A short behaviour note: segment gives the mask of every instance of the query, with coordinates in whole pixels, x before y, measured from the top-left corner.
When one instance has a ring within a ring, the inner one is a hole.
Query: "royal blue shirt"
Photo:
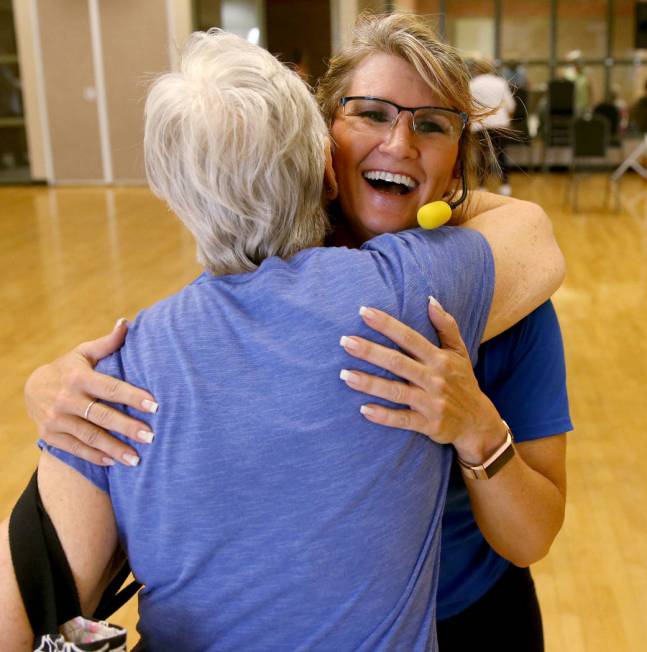
[[[513,432],[517,443],[563,433],[572,429],[568,404],[563,344],[558,321],[552,302],[547,302],[507,331],[481,345],[475,372],[481,388],[492,401]],[[493,586],[509,566],[509,562],[497,554],[484,539],[473,516],[466,487],[455,459],[452,468],[443,522],[440,577],[437,616],[439,620],[456,615],[478,600]]]
[[[152,447],[135,444],[143,460],[137,468],[95,466],[60,452],[54,452],[110,495],[120,538],[136,577],[146,585],[139,595],[139,630],[147,649],[190,652],[340,650],[429,652],[436,649],[434,625],[440,549],[440,527],[452,450],[413,432],[383,428],[364,419],[358,410],[367,399],[338,379],[341,368],[361,369],[393,377],[349,356],[339,345],[339,336],[356,334],[393,346],[364,325],[357,312],[361,304],[381,308],[439,343],[427,316],[427,295],[434,295],[455,317],[474,360],[490,307],[494,268],[490,250],[482,236],[468,229],[444,228],[430,232],[418,230],[375,238],[358,250],[335,248],[306,250],[287,261],[269,258],[255,273],[217,277],[206,274],[180,292],[138,315],[121,350],[99,363],[100,370],[150,390],[161,405],[149,422],[157,437]]]

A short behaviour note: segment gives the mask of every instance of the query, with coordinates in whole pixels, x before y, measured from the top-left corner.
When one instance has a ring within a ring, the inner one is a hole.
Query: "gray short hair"
[[[180,71],[162,75],[151,85],[146,102],[144,145],[147,175],[152,190],[169,205],[196,238],[199,262],[214,274],[235,273],[254,270],[265,258],[272,256],[288,257],[307,247],[321,244],[329,224],[322,203],[327,129],[312,94],[300,78],[266,51],[236,36],[215,29],[192,34],[182,53]]]

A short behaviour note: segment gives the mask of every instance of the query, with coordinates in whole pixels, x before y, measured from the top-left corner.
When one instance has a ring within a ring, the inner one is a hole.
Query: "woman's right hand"
[[[133,467],[140,462],[136,451],[106,432],[112,430],[141,443],[150,443],[154,436],[148,425],[102,403],[92,401],[103,401],[126,405],[144,413],[154,413],[158,406],[151,394],[124,382],[94,371],[97,361],[121,348],[129,326],[125,319],[119,319],[110,335],[91,341],[84,342],[53,362],[38,368],[31,374],[25,386],[25,399],[29,416],[36,422],[39,435],[49,444],[95,464],[109,467],[115,460]]]

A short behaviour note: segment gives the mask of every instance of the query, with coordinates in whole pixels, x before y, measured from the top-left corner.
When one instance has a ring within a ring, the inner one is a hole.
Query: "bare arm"
[[[44,505],[54,525],[67,557],[75,580],[83,614],[92,614],[112,574],[114,557],[117,552],[117,532],[111,505],[108,497],[72,468],[48,454],[43,452],[39,465],[39,488]],[[7,534],[8,518],[0,527],[0,604],[4,605],[0,612],[0,650],[31,650],[33,635],[25,613],[12,566]]]
[[[483,337],[484,341],[504,331],[544,302],[557,290],[563,280],[565,272],[565,261],[554,236],[551,221],[541,207],[529,202],[478,192],[473,194],[469,205],[457,214],[454,219],[463,226],[479,231],[487,240],[494,256],[496,275],[495,289],[489,317]]]
[[[494,550],[518,566],[528,566],[546,555],[563,522],[565,509],[566,489],[566,436],[559,435],[521,443],[516,445],[517,454],[501,471],[488,481],[466,480],[473,512],[482,533]]]

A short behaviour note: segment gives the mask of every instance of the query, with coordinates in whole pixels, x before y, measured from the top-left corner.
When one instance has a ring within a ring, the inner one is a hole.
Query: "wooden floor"
[[[512,176],[514,195],[540,202],[552,217],[569,265],[567,280],[555,297],[566,344],[570,398],[576,430],[568,440],[569,493],[566,523],[548,558],[534,568],[544,616],[548,652],[639,652],[647,648],[647,366],[647,183],[632,176],[622,182],[620,212],[603,209],[604,177],[587,177],[580,184],[580,212],[574,215],[564,205],[565,175]],[[119,316],[133,317],[138,309],[181,287],[198,272],[191,240],[165,208],[144,189],[53,189],[0,188],[0,304],[0,404],[3,410],[0,419],[0,518],[5,516],[30,475],[37,458],[34,428],[23,411],[22,388],[29,371],[80,341],[107,332]],[[117,617],[134,631],[133,608]]]

